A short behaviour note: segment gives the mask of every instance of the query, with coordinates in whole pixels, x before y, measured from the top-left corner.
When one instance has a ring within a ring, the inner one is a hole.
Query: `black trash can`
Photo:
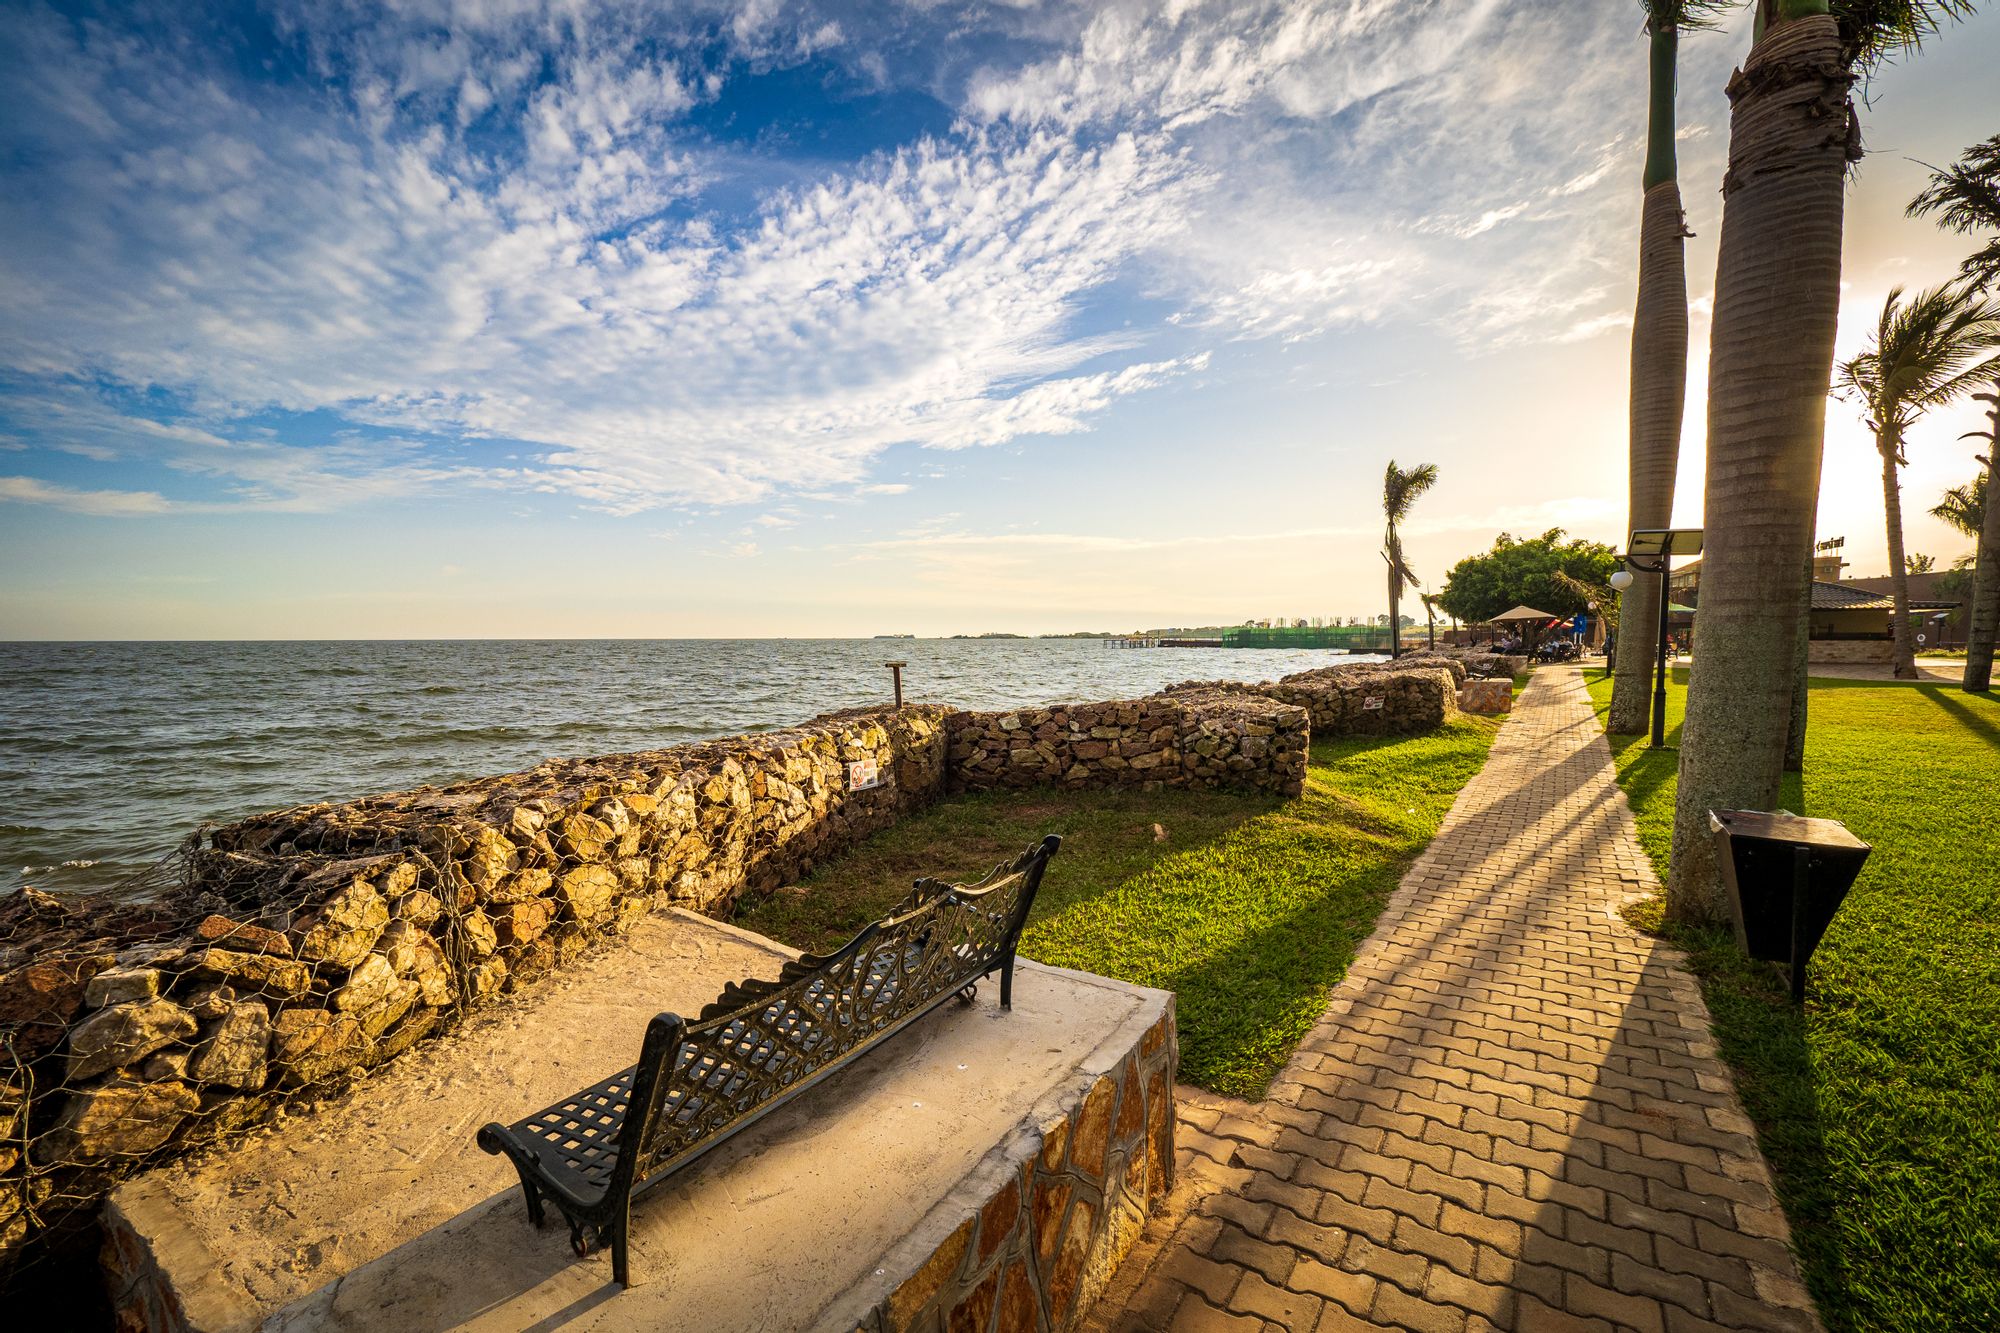
[[[1807,964],[1872,849],[1838,821],[1804,817],[1785,812],[1709,811],[1739,947],[1751,958],[1786,962],[1794,1001],[1803,1000]]]

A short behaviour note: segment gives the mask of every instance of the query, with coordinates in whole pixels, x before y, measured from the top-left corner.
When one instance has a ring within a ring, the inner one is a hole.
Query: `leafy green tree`
[[[1558,615],[1569,615],[1586,609],[1591,594],[1577,588],[1608,588],[1609,578],[1622,564],[1612,546],[1583,539],[1566,539],[1564,529],[1552,528],[1539,536],[1520,540],[1507,533],[1500,534],[1490,551],[1461,560],[1451,569],[1436,604],[1462,622],[1481,623],[1517,605],[1526,605]],[[1558,574],[1566,576],[1570,584],[1556,578]]]
[[[1904,566],[1907,573],[1913,575],[1935,572],[1936,558],[1926,553],[1911,553],[1904,558]]]

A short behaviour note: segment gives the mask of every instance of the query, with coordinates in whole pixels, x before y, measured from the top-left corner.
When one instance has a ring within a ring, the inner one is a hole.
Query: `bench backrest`
[[[870,924],[845,945],[827,955],[804,955],[787,963],[775,979],[734,982],[691,1023],[673,1014],[661,1014],[648,1025],[621,1140],[619,1172],[628,1183],[671,1172],[978,979],[1013,951],[1058,838],[1051,835],[969,887],[927,878],[888,916]]]

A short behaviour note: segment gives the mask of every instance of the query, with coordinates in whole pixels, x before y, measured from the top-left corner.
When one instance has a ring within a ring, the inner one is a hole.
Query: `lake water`
[[[198,825],[295,804],[342,799],[517,770],[550,758],[607,754],[786,726],[833,709],[887,701],[891,687],[884,660],[906,659],[905,698],[982,709],[1142,695],[1185,679],[1267,680],[1308,667],[1364,660],[1325,650],[1113,649],[1093,640],[571,640],[549,641],[0,644],[0,894],[26,882],[51,891],[97,889],[165,854]]]

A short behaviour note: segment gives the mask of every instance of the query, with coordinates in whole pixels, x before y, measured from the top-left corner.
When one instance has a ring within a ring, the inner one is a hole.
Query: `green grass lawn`
[[[1841,820],[1875,850],[1812,962],[1807,1004],[1794,1010],[1775,970],[1742,959],[1727,932],[1676,932],[1700,977],[1719,1039],[1775,1171],[1809,1284],[1833,1330],[2000,1330],[2000,701],[1942,685],[1814,679],[1805,775],[1789,777],[1781,801],[1794,811]],[[1663,876],[1670,847],[1676,755],[1651,752],[1643,738],[1612,737],[1612,749],[1645,844]],[[1677,742],[1688,673],[1681,669],[1669,695],[1669,744]],[[1610,681],[1591,671],[1591,690],[1601,717],[1608,705]]]
[[[1434,834],[1457,792],[1482,764],[1500,722],[1468,716],[1429,736],[1407,739],[1347,738],[1313,746],[1305,794],[1293,800],[1202,791],[1032,791],[955,797],[872,838],[842,860],[740,914],[739,923],[804,949],[832,948],[899,900],[915,878],[929,874],[966,881],[1050,831],[1064,836],[1024,935],[1021,952],[1040,961],[1177,991],[1182,1080],[1229,1094],[1257,1098],[1318,1016],[1408,865]]]

